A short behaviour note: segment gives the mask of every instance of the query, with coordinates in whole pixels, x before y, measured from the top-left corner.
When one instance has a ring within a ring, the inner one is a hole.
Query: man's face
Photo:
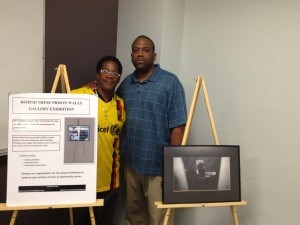
[[[120,79],[120,76],[116,74],[118,74],[118,66],[115,62],[111,61],[108,61],[104,62],[102,67],[98,74],[97,75],[97,84],[100,88],[101,90],[106,91],[114,91]]]
[[[133,42],[132,47],[131,59],[133,64],[137,71],[144,73],[147,73],[152,67],[156,58],[156,54],[154,51],[153,47],[148,39],[142,38],[138,38]]]

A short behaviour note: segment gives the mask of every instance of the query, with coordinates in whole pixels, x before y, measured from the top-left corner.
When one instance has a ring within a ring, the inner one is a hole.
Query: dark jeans
[[[113,190],[102,192],[98,192],[97,195],[97,199],[104,199],[104,206],[97,207],[93,207],[96,223],[96,225],[111,225],[113,224],[113,220],[114,212],[115,212],[118,201],[119,193],[119,188]],[[83,208],[73,208],[73,211],[74,225],[91,225],[91,221],[90,219],[88,206]]]

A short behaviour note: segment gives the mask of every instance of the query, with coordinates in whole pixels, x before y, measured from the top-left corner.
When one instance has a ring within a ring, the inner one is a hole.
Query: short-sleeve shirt
[[[117,94],[124,99],[126,112],[126,119],[121,141],[121,155],[124,159],[125,163],[132,168],[143,175],[158,176],[162,176],[162,167],[163,147],[170,144],[170,139],[171,129],[186,124],[187,115],[184,89],[177,76],[165,70],[161,69],[159,65],[155,65],[156,68],[152,75],[142,82],[139,82],[135,77],[135,73],[131,74],[124,79],[117,91]]]

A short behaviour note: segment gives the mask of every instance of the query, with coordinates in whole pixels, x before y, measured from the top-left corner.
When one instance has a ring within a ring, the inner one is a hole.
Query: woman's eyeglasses
[[[119,78],[121,75],[119,73],[110,71],[108,70],[100,70],[100,72],[101,74],[106,76],[110,75],[114,77],[115,78]]]

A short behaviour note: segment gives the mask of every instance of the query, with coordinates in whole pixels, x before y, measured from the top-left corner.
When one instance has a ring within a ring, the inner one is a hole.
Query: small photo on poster
[[[69,125],[68,128],[68,141],[90,141],[90,126],[88,125]]]
[[[93,139],[95,130],[93,129],[95,121],[93,118],[75,118],[65,118],[65,136],[66,134],[65,140],[64,159],[64,163],[94,163],[94,141]]]

